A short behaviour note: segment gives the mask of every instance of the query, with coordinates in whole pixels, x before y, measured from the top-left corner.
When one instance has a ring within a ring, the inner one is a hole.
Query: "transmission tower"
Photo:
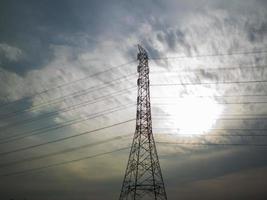
[[[152,131],[151,109],[150,102],[149,77],[148,56],[146,51],[139,44],[138,46],[139,52],[136,58],[139,60],[139,64],[137,68],[139,75],[137,82],[138,86],[137,109],[136,120],[136,128],[131,148],[128,162],[120,195],[119,200],[140,200],[138,199],[147,200],[153,199],[158,200],[167,200],[167,196],[166,194],[158,157],[155,143]]]

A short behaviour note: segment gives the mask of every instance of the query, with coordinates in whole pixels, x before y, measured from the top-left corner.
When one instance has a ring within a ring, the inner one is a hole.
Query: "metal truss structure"
[[[121,191],[120,195],[119,200],[149,200],[153,199],[158,200],[167,200],[167,197],[163,180],[160,166],[155,143],[152,131],[151,106],[150,100],[149,77],[148,55],[144,48],[138,45],[139,52],[136,58],[139,60],[139,64],[137,68],[139,75],[137,82],[138,88],[137,107],[136,122],[136,128],[130,152],[129,158]]]

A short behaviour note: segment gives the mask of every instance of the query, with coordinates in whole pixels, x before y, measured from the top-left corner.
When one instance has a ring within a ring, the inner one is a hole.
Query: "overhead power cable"
[[[14,125],[21,124],[28,122],[35,121],[43,118],[44,117],[48,117],[56,115],[59,111],[66,112],[70,110],[78,108],[83,105],[82,104],[81,102],[79,107],[79,105],[75,105],[71,106],[68,108],[63,108],[62,110],[49,112],[35,118],[31,120],[32,119],[24,119],[21,121],[17,122],[4,126],[0,127],[0,129],[2,129],[4,128],[5,130],[9,128],[9,127],[13,127]],[[163,84],[153,84],[150,86],[165,86],[182,85],[192,85],[211,84],[223,84],[242,83],[251,83],[251,82],[255,83],[255,81],[244,81],[245,82],[225,82],[207,83],[187,83]],[[261,102],[257,101],[259,102],[249,102],[233,103],[229,102],[217,103],[220,104],[247,104],[256,103],[254,104],[261,103],[267,103],[265,102]],[[242,96],[253,96],[251,95],[239,95]],[[267,81],[256,81],[257,82],[267,82]],[[128,89],[132,89],[135,87],[132,87]],[[264,95],[258,95],[261,96],[266,96]],[[93,102],[91,103],[95,103],[97,102]],[[35,109],[31,109],[32,111]],[[90,105],[90,102],[86,102],[89,103]],[[238,96],[237,94],[236,96]],[[14,116],[16,116],[15,114]]]
[[[10,136],[5,138],[1,138],[0,142],[0,144],[4,144],[17,141],[29,137],[39,135],[65,127],[79,123],[92,119],[93,119],[107,115],[112,114],[112,113],[127,109],[128,108],[135,105],[136,104],[130,104],[126,105],[118,106],[114,108],[108,109],[99,113],[96,113],[88,115],[87,116],[86,118],[80,118],[72,120],[70,120],[62,124],[57,124],[54,126],[48,126],[40,128],[30,131],[25,131],[25,132],[13,135]],[[5,141],[1,141],[1,140],[3,140]]]
[[[210,133],[206,134],[200,134],[188,133],[184,133],[182,134],[178,132],[171,132],[173,133],[165,132],[166,133],[161,132],[163,133],[158,133],[155,135],[170,136],[182,137],[187,136],[192,136],[197,138],[202,137],[267,137],[267,134],[208,134]]]
[[[100,113],[96,113],[87,116],[88,118],[77,119],[73,119],[65,122],[62,124],[58,124],[52,127],[50,126],[40,128],[29,131],[24,131],[24,132],[9,136],[4,138],[0,138],[0,142],[2,140],[8,140],[0,143],[1,144],[12,142],[21,139],[34,135],[40,134],[57,129],[75,124],[84,121],[108,114],[110,113],[108,112],[113,112],[114,110],[112,109],[119,108],[115,111],[117,111],[125,109],[124,107],[128,108],[128,106],[132,106],[136,104],[129,104],[127,105],[122,105],[117,107],[102,111]],[[267,103],[267,102],[225,102],[221,103],[217,103],[220,104],[248,104]],[[159,105],[162,106],[175,106],[178,104],[176,103],[161,103],[159,104],[153,104],[157,106]],[[54,115],[59,114],[60,109],[59,111],[55,111],[49,115],[44,116],[45,118]],[[241,120],[244,118],[230,118],[227,120]],[[68,111],[77,108],[77,107],[74,108],[70,107],[63,112]],[[250,120],[262,119],[266,119],[264,118],[254,118]],[[31,122],[41,119],[35,119],[34,117],[34,119],[29,122]],[[15,124],[9,126],[13,128]],[[18,138],[13,139],[11,138],[17,137],[18,135]],[[244,116],[251,116],[249,115],[241,115]],[[165,117],[172,117],[170,116],[162,116]],[[24,134],[31,134],[25,136]],[[236,116],[234,115],[228,115],[231,116]],[[258,115],[261,116],[266,116],[264,115]],[[153,117],[155,119],[156,119],[154,115]],[[247,118],[248,120],[251,118]],[[123,106],[122,107],[122,108],[119,107]]]
[[[267,81],[267,80],[251,80],[249,81],[224,81],[218,82],[220,81],[216,82],[198,82],[194,83],[190,82],[182,83],[165,83],[151,84],[150,86],[154,87],[155,86],[175,86],[180,85],[184,86],[185,85],[211,85],[216,84],[214,85],[219,84],[217,85],[222,84],[243,84],[260,83],[266,83]]]
[[[158,96],[150,97],[153,99],[183,99],[188,97],[201,98],[225,98],[242,97],[267,97],[267,94],[237,94],[233,95],[235,94],[221,95],[199,95],[185,94],[187,95],[179,96]]]
[[[137,61],[133,60],[126,63],[111,67],[110,68],[103,71],[98,72],[84,77],[79,79],[74,80],[66,83],[61,84],[57,86],[53,87],[40,91],[38,91],[30,95],[28,95],[20,99],[15,100],[11,102],[4,103],[0,105],[0,108],[4,106],[19,102],[25,99],[29,98],[33,98],[39,95],[45,94],[51,90],[54,90],[62,88],[66,86],[74,84],[78,82],[83,81],[85,80],[113,70],[119,68],[136,62]],[[262,50],[260,51],[255,51],[239,52],[227,53],[207,54],[187,56],[183,56],[167,57],[150,58],[150,60],[178,59],[185,58],[207,57],[225,56],[238,55],[257,54],[262,54],[267,53],[267,50]]]
[[[62,124],[58,124],[54,126],[49,126],[29,131],[25,131],[25,132],[13,135],[3,138],[1,138],[0,143],[0,144],[4,144],[14,142],[33,136],[39,135],[65,127],[69,126],[86,121],[92,119],[94,119],[100,117],[119,111],[123,110],[135,105],[136,104],[128,104],[130,105],[125,105],[122,107],[120,106],[115,109],[109,109],[103,112],[102,112],[95,114],[90,115],[86,118],[83,118],[79,120],[71,120],[66,122]],[[257,118],[256,117],[250,118],[240,118],[234,117],[236,118],[219,118],[216,120],[226,120],[230,121],[239,120],[266,120],[267,118],[267,117],[263,117]],[[170,116],[171,117],[153,117],[154,120],[176,120],[175,118]],[[245,130],[243,131],[250,130],[255,130],[255,129],[221,129],[224,130]],[[257,129],[256,130],[260,130],[263,131],[267,129]],[[217,129],[212,129],[215,130]]]
[[[196,146],[194,145],[199,146],[248,146],[263,147],[267,147],[267,144],[253,143],[207,143],[191,142],[187,143],[183,142],[156,142],[156,143],[168,145],[185,145]]]
[[[130,145],[126,147],[120,148],[112,151],[108,151],[103,153],[95,154],[90,156],[82,157],[75,159],[67,161],[60,162],[44,166],[38,167],[39,168],[34,168],[18,171],[13,172],[0,175],[1,176],[5,177],[19,175],[31,173],[37,171],[43,170],[45,169],[54,167],[67,164],[71,164],[72,163],[81,161],[109,154],[116,152],[121,151],[128,149],[130,149]],[[267,144],[250,144],[248,143],[244,144],[238,143],[207,143],[190,143],[180,142],[182,143],[174,142],[157,142],[155,143],[166,145],[180,145],[199,146],[239,146],[262,147],[267,147]]]
[[[129,149],[130,147],[128,146],[126,147],[124,147],[116,149],[111,151],[107,151],[105,152],[92,155],[84,157],[81,157],[76,159],[65,161],[52,164],[43,166],[41,167],[35,168],[24,170],[8,173],[0,175],[1,176],[7,177],[8,176],[12,176],[16,175],[29,173],[45,169],[53,167],[57,167],[57,166],[69,164],[85,160],[89,159],[94,158],[105,155],[117,152]]]
[[[95,129],[93,130],[87,131],[73,135],[65,137],[64,137],[57,139],[46,142],[33,145],[20,148],[15,149],[13,150],[2,152],[0,152],[0,156],[5,156],[11,154],[36,148],[50,144],[56,143],[64,141],[78,137],[92,133],[107,129],[120,125],[131,122],[131,121],[135,121],[135,119],[130,119],[125,121],[124,121],[110,125],[100,128]]]
[[[26,112],[32,111],[44,106],[47,106],[62,102],[63,101],[67,100],[67,98],[76,97],[78,97],[89,94],[90,93],[100,89],[104,89],[110,87],[109,85],[107,86],[106,86],[98,88],[100,86],[93,86],[86,89],[80,90],[63,96],[35,105],[33,107],[29,108],[25,108],[14,111],[0,115],[0,118],[13,117],[17,116],[16,115],[16,114],[20,114]],[[137,74],[135,73],[130,73],[132,74],[127,74],[121,77],[120,77],[108,82],[102,83],[102,85],[110,84],[114,82],[128,78],[128,77]],[[231,67],[226,67],[228,68],[207,68],[204,70],[227,69],[242,69],[239,67],[235,68]],[[163,71],[156,71],[151,73],[161,73],[159,74],[166,73],[173,73],[175,72],[167,71],[169,72]],[[266,66],[254,66],[252,67],[245,67],[248,68],[262,68],[262,67],[266,68]],[[202,69],[192,69],[193,71],[200,70]]]
[[[75,98],[87,95],[93,92],[98,91],[111,87],[111,84],[118,81],[125,79],[127,80],[130,76],[134,75],[137,73],[133,73],[131,74],[125,75],[120,77],[104,83],[97,86],[92,86],[88,88],[70,93],[60,97],[35,105],[30,108],[25,108],[14,111],[0,115],[0,119],[2,118],[6,119],[8,118],[15,117],[19,114],[22,114],[28,112],[37,110],[43,107],[52,105],[65,101],[69,99]],[[103,85],[102,87],[100,86]]]
[[[267,101],[251,101],[247,102],[217,102],[213,104],[226,105],[237,105],[252,104],[266,104],[267,102]],[[157,106],[176,106],[180,104],[178,103],[155,103],[152,105]]]
[[[211,131],[267,131],[267,128],[253,128],[255,129],[247,128],[212,128],[208,130]],[[167,127],[163,128],[152,128],[154,129],[163,130],[161,129],[166,130],[173,130],[186,131],[184,130],[191,131],[198,131],[201,129],[181,129],[178,127]]]
[[[228,121],[241,120],[266,120],[267,118],[267,117],[255,117],[251,118],[247,117],[236,117],[232,118],[228,117],[229,118],[225,117],[219,117],[221,118],[214,117],[214,119],[219,120],[228,120],[226,121],[230,120]],[[162,119],[171,120],[178,120],[174,117],[153,117],[154,120],[164,120]]]
[[[187,56],[180,56],[164,57],[150,57],[149,60],[162,60],[177,59],[192,58],[209,57],[214,57],[227,56],[238,55],[242,55],[259,54],[266,54],[267,52],[267,50],[257,50],[259,51],[254,51],[238,52],[224,53],[208,54],[191,55]]]
[[[126,63],[114,66],[107,69],[103,71],[97,72],[93,74],[86,76],[82,78],[77,79],[66,83],[61,84],[57,86],[53,87],[40,91],[38,91],[30,95],[28,95],[20,99],[10,102],[5,103],[0,105],[0,108],[7,105],[13,104],[19,102],[28,98],[33,98],[39,95],[45,94],[46,93],[50,91],[50,90],[54,90],[62,88],[67,86],[70,85],[74,84],[78,82],[86,80],[93,77],[98,76],[107,72],[109,72],[115,69],[131,64],[136,62],[137,61],[133,60]]]
[[[113,98],[120,94],[127,92],[135,88],[136,87],[127,87],[129,88],[125,88],[118,91],[113,92],[103,96],[98,97],[94,99],[81,102],[80,102],[76,104],[53,111],[47,112],[41,115],[35,116],[37,117],[28,118],[13,122],[13,123],[0,127],[0,130],[8,130],[8,129],[21,124],[29,123],[43,119],[47,118],[63,113],[81,108],[82,107],[83,107],[97,103],[107,100],[107,96],[109,98]],[[31,111],[33,111],[32,109]]]
[[[0,168],[3,168],[12,166],[20,164],[27,162],[30,162],[43,159],[52,157],[64,154],[73,152],[79,150],[92,147],[110,142],[115,141],[116,141],[132,136],[132,134],[126,134],[128,135],[123,135],[114,137],[104,140],[98,141],[91,143],[74,147],[51,153],[49,153],[37,156],[26,158],[21,159],[5,163],[0,164]]]
[[[191,68],[193,67],[189,68],[182,67],[184,68],[179,68],[179,70],[172,70],[173,67],[168,68],[165,70],[156,70],[149,72],[152,74],[165,74],[174,73],[172,74],[180,73],[196,72],[211,71],[216,70],[214,71],[227,70],[242,70],[253,69],[251,70],[267,69],[267,65],[252,65],[250,66],[238,66],[220,67],[209,67],[201,68],[203,67]]]
[[[248,114],[244,113],[240,114],[232,113],[234,114],[222,114],[219,116],[224,117],[230,117],[228,116],[233,117],[267,117],[267,113],[265,114],[259,114],[261,113],[257,114],[247,113]],[[152,116],[154,117],[175,117],[178,115],[174,114],[158,114],[156,115],[156,114]]]
[[[76,151],[81,149],[88,148],[106,143],[110,142],[115,141],[129,137],[133,135],[133,133],[130,134],[118,136],[104,140],[99,141],[92,143],[87,144],[72,148],[66,149],[56,152],[45,154],[38,156],[27,158],[22,159],[6,163],[0,164],[0,168],[8,167],[20,164],[27,162],[30,162],[55,156],[64,154]],[[266,137],[267,135],[267,134],[219,134],[205,134],[201,135],[191,134],[168,133],[157,133],[153,135],[160,136],[174,136],[178,137],[183,136],[193,136],[197,138],[202,137]]]
[[[117,107],[105,110],[98,113],[95,113],[87,116],[87,118],[78,118],[70,120],[60,124],[56,124],[55,126],[48,126],[36,129],[29,131],[24,131],[24,132],[9,136],[8,137],[0,138],[0,144],[3,144],[12,142],[26,138],[32,136],[41,134],[61,128],[65,127],[82,122],[99,117],[115,112],[126,109],[132,106],[137,105],[133,103],[134,104],[129,104],[117,106]],[[235,118],[220,118],[217,120],[258,120],[265,120],[266,118],[267,117],[255,118],[257,117],[251,118],[239,118],[235,117]],[[153,105],[170,106],[175,106],[178,104],[173,104],[167,103],[169,104],[164,103],[166,104],[155,104]],[[231,103],[234,104],[243,104],[258,103],[256,102],[241,102],[237,103]],[[173,117],[171,116],[161,116],[159,119],[170,119],[165,117]],[[153,119],[157,119],[158,115],[157,117],[153,116]],[[241,115],[244,116],[252,116],[250,115]],[[267,102],[258,102],[261,103],[267,103]],[[231,116],[233,115],[228,115]],[[261,115],[264,116],[266,115]]]

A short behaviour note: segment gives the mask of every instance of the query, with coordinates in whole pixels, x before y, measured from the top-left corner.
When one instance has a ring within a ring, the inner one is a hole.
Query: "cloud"
[[[267,195],[265,191],[262,187],[266,184],[264,179],[262,179],[262,175],[266,173],[266,168],[252,168],[254,169],[244,170],[223,176],[207,180],[197,181],[185,186],[181,186],[176,189],[176,194],[179,194],[181,196],[186,196],[187,199],[194,199],[198,198],[207,199],[215,199],[213,198],[220,199],[252,199],[250,198],[259,199],[264,199]],[[193,190],[197,192],[191,193],[189,192]],[[228,185],[231,184],[231,187]],[[187,189],[190,188],[190,190]]]
[[[264,49],[267,43],[265,1],[250,2],[206,1],[198,3],[194,1],[150,1],[146,2],[110,1],[103,3],[96,1],[70,1],[44,2],[28,1],[12,3],[3,1],[0,11],[1,40],[0,49],[2,71],[0,81],[1,88],[0,93],[1,102],[8,102],[25,98],[18,104],[13,104],[5,110],[1,110],[1,114],[45,104],[51,100],[93,87],[105,86],[105,83],[136,72],[136,62],[97,76],[92,77],[65,87],[58,86],[136,59],[136,45],[140,43],[147,49],[150,58],[174,56],[189,56],[210,54],[231,53],[240,50],[253,50]],[[218,148],[187,147],[176,149],[169,147],[159,147],[159,152],[167,156],[162,161],[169,181],[170,195],[173,199],[177,195],[175,187],[181,187],[185,199],[191,189],[196,189],[205,196],[216,178],[239,172],[238,171],[266,165],[266,160],[259,158],[258,150],[224,151]],[[258,68],[251,70],[242,66],[264,66],[267,60],[265,54],[190,58],[167,60],[149,61],[151,73],[151,83],[165,82],[170,83],[184,82],[246,80],[266,79],[266,69]],[[32,184],[39,193],[31,192],[32,196],[40,199],[40,193],[46,200],[52,191],[65,199],[61,194],[65,190],[62,185],[74,185],[76,192],[81,190],[84,195],[90,186],[96,186],[89,191],[97,199],[106,199],[115,194],[111,189],[119,192],[121,179],[128,152],[117,157],[99,158],[96,164],[88,162],[71,166],[54,169],[52,175],[44,172],[47,177],[33,174],[29,177],[36,177],[27,181],[27,187]],[[122,94],[106,99],[102,102],[67,112],[61,112],[62,109],[115,92],[120,89],[136,85],[136,75],[118,81],[106,88],[77,97],[68,97],[55,104],[26,112],[23,117],[40,116],[54,110],[55,115],[24,127],[15,126],[9,134],[18,134],[25,130],[31,131],[48,125],[55,126],[67,120],[79,119],[96,112],[116,106],[136,102],[136,91],[126,91]],[[244,85],[185,86],[168,89],[151,88],[151,96],[165,96],[176,95],[180,97],[188,95],[203,95],[266,94],[266,88],[264,84]],[[26,146],[34,142],[41,142],[71,135],[135,117],[135,105],[128,110],[64,128],[60,130],[23,140],[15,146]],[[110,137],[133,132],[134,123],[87,136],[68,142],[35,151],[23,152],[19,155],[27,157],[40,153],[82,145],[86,142],[97,142],[100,135],[103,140]],[[267,114],[264,105],[254,105],[244,105],[224,106],[224,114]],[[253,121],[217,122],[213,128],[266,128],[266,124],[263,120]],[[116,141],[109,145],[100,145],[97,149],[76,152],[71,155],[59,157],[63,160],[108,149],[118,148],[124,142]],[[249,140],[243,137],[238,139],[220,137],[213,139],[192,139],[201,142],[243,142]],[[254,101],[263,101],[261,97],[245,98],[213,99],[217,102]],[[14,186],[15,179],[10,179],[7,188],[15,187],[15,191],[26,192],[18,185]],[[153,107],[153,114],[168,113],[163,107]],[[235,70],[215,70],[216,67],[240,67]],[[166,126],[162,121],[153,121],[153,127]],[[1,126],[15,122],[10,119],[1,120]],[[83,178],[90,170],[93,174],[85,183]],[[39,91],[43,91],[50,88],[56,88],[39,95],[33,95]],[[0,147],[5,150],[14,148],[13,144]],[[39,164],[29,163],[23,167],[33,167]],[[111,183],[107,186],[104,182],[105,176]],[[245,163],[247,154],[252,163]],[[17,154],[5,160],[17,159]],[[57,159],[48,159],[47,162],[57,162]],[[105,171],[100,178],[96,178],[101,171]],[[184,182],[189,183],[184,186],[176,183]],[[162,72],[158,76],[152,73],[158,71]],[[49,182],[56,182],[53,186],[49,187]],[[87,186],[77,187],[82,182]],[[175,74],[164,74],[176,70]],[[181,139],[186,143],[193,140]],[[224,134],[238,134],[230,131]],[[172,153],[180,157],[174,159]],[[59,174],[59,180],[53,179]],[[34,180],[41,184],[36,186]],[[21,115],[15,118],[20,121]],[[84,199],[81,195],[78,199]],[[105,191],[100,193],[94,191]]]
[[[22,52],[19,48],[11,46],[5,43],[0,43],[0,55],[1,53],[3,57],[10,61],[17,61],[21,58],[22,54]]]

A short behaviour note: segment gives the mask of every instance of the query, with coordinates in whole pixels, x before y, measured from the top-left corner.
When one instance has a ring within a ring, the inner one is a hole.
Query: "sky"
[[[0,177],[0,199],[55,200],[91,200],[118,199],[129,153],[129,149],[135,129],[137,83],[137,44],[143,45],[149,57],[151,99],[153,132],[156,143],[168,199],[205,200],[267,199],[267,169],[267,67],[267,2],[263,0],[166,0],[128,1],[118,0],[101,1],[93,0],[42,0],[0,0]]]

